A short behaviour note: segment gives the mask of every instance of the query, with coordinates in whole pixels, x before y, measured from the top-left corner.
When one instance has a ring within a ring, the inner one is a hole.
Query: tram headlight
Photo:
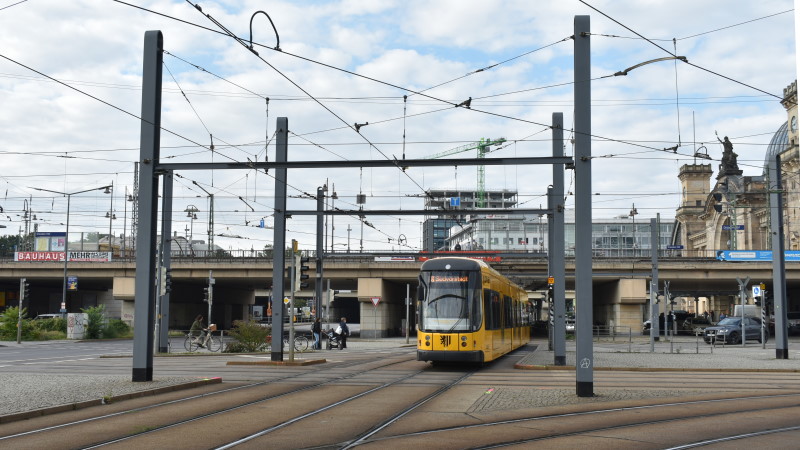
[[[466,347],[467,345],[467,336],[461,336],[461,345],[462,347]]]

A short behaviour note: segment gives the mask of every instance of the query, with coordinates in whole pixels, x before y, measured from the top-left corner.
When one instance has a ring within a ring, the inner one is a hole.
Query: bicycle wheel
[[[302,335],[298,336],[296,336],[294,340],[295,342],[295,347],[296,351],[298,351],[302,352],[307,350],[309,345],[309,341],[307,337]]]
[[[222,346],[222,344],[220,338],[216,336],[211,336],[208,341],[207,344],[208,350],[212,352],[217,352],[221,350]]]
[[[184,344],[185,349],[189,352],[195,352],[199,348],[199,344],[198,343],[192,336],[188,336],[185,341]]]

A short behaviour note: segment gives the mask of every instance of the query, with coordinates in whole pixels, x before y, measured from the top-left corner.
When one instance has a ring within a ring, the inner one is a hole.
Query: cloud
[[[590,2],[609,18],[578,2],[483,1],[269,2],[203,2],[202,10],[248,41],[251,15],[264,9],[275,23],[283,52],[257,46],[258,57],[231,38],[190,24],[219,29],[201,13],[180,0],[146,0],[139,5],[185,22],[116,3],[76,2],[28,2],[0,11],[0,53],[139,116],[143,32],[162,29],[166,49],[164,78],[162,155],[170,161],[209,162],[274,159],[276,117],[289,117],[291,160],[351,160],[421,158],[485,138],[506,137],[510,144],[489,156],[546,156],[551,150],[549,125],[553,111],[563,112],[567,129],[573,125],[573,23],[575,14],[591,15],[592,77],[593,188],[597,193],[595,218],[625,214],[635,200],[642,221],[658,212],[671,217],[679,199],[679,166],[693,161],[694,148],[704,143],[713,157],[720,157],[714,131],[732,136],[746,175],[759,175],[764,148],[787,115],[776,98],[752,88],[778,95],[796,77],[792,13],[754,20],[793,8],[788,0],[758,2],[695,0]],[[33,184],[58,190],[77,190],[114,181],[116,186],[132,188],[140,127],[137,119],[42,77],[7,59],[0,59],[0,153],[0,189],[10,191],[0,204],[7,210],[21,210],[23,200],[35,196],[34,205],[53,207],[41,229],[58,231],[66,209],[62,198],[44,196],[27,188]],[[339,207],[357,209],[356,194],[367,194],[367,208],[421,208],[423,189],[444,188],[474,189],[477,179],[476,167],[410,168],[344,168],[290,170],[290,207],[315,208],[315,201],[300,197],[326,183],[337,187]],[[258,248],[271,241],[271,234],[252,228],[253,220],[273,213],[274,171],[184,171],[175,189],[174,230],[190,225],[179,211],[206,197],[191,181],[196,181],[217,194],[215,221],[226,234],[246,236],[249,240],[217,239],[225,247]],[[536,204],[551,180],[551,167],[486,167],[486,188],[520,190],[520,200]],[[403,234],[416,245],[422,217],[368,217],[379,229],[365,228],[366,248],[386,248],[388,238]],[[106,228],[107,195],[89,194],[72,205],[82,213],[71,218],[71,226],[87,231]],[[677,63],[666,61],[637,68],[626,77],[600,78],[638,63],[665,56],[675,49],[671,38],[676,38],[677,52],[699,67]],[[254,42],[273,48],[277,39],[265,16],[254,18]],[[310,244],[315,230],[312,217],[293,217],[288,228]],[[336,217],[337,242],[344,242],[348,225],[354,240],[362,228],[357,218]],[[451,106],[472,97],[472,110]],[[659,151],[681,141],[677,155]],[[202,206],[198,221],[207,220],[207,206]],[[368,122],[358,134],[350,127]],[[207,150],[213,134],[216,152]],[[567,132],[567,154],[574,152]],[[240,196],[257,210],[251,212]],[[16,232],[14,225],[0,232]]]

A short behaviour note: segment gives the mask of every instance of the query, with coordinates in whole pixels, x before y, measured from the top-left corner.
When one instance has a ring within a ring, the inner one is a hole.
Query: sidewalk
[[[800,372],[800,347],[795,340],[789,342],[789,359],[776,359],[774,342],[768,342],[765,349],[758,343],[748,342],[745,347],[738,345],[718,346],[712,347],[701,340],[698,346],[695,340],[677,340],[672,343],[672,352],[670,352],[670,342],[659,341],[651,354],[649,338],[645,339],[636,339],[631,342],[605,340],[593,342],[592,353],[594,370],[643,370],[674,371],[773,371]],[[575,370],[576,358],[576,345],[574,341],[566,342],[566,366],[554,366],[554,352],[548,349],[548,343],[546,339],[533,339],[530,343],[538,345],[536,350],[522,358],[514,368],[530,370]]]

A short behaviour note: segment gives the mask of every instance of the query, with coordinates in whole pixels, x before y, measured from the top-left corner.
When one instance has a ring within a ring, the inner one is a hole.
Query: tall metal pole
[[[109,231],[108,235],[109,251],[109,255],[111,258],[113,254],[112,233],[113,209],[113,196],[114,194],[113,179],[111,183],[111,188],[109,189],[110,201],[110,207],[108,215],[109,219]]]
[[[158,176],[155,172],[155,164],[159,162],[161,115],[161,89],[163,58],[163,36],[159,30],[146,31],[144,40],[141,129],[140,172],[141,185],[138,195],[138,209],[142,216],[138,224],[136,252],[135,310],[132,379],[133,382],[153,381],[154,310],[156,288],[154,284],[156,263],[157,212]]]
[[[316,222],[316,269],[315,292],[315,299],[314,308],[316,313],[316,317],[320,317],[322,312],[321,308],[322,304],[323,287],[322,283],[323,277],[323,268],[324,244],[323,240],[324,230],[324,219],[323,215],[317,215]],[[325,197],[325,189],[319,186],[316,193],[317,199],[317,211],[321,213],[324,209]]]
[[[213,295],[213,291],[215,283],[215,279],[213,277],[213,271],[209,270],[209,289],[208,312],[208,323],[210,326],[212,319],[212,315]]]
[[[554,365],[561,366],[566,365],[566,334],[565,323],[566,309],[565,286],[565,247],[564,224],[564,164],[553,164],[553,186],[550,191],[551,199],[548,203],[552,213],[553,226],[549,229],[552,233],[551,245],[549,253],[550,257],[550,276],[554,276],[553,285],[554,329]],[[563,113],[557,112],[552,114],[552,134],[553,138],[552,153],[554,157],[563,156]]]
[[[295,311],[294,307],[295,303],[295,293],[296,287],[295,283],[298,278],[297,272],[299,269],[297,262],[298,254],[296,253],[298,246],[297,240],[292,239],[292,251],[290,265],[290,276],[289,280],[290,290],[288,314],[289,320],[289,339],[288,337],[289,362],[294,361],[294,327]],[[282,340],[282,333],[279,338]]]
[[[62,304],[66,306],[67,295],[68,269],[68,260],[69,238],[70,205],[71,201],[71,194],[65,194],[67,198],[67,206],[65,232],[64,253],[63,275],[62,298]]]
[[[574,76],[575,140],[575,186],[576,229],[575,244],[576,329],[576,392],[579,397],[593,397],[593,363],[592,320],[593,316],[592,289],[592,200],[591,177],[591,101],[590,16],[576,16],[574,22]]]
[[[171,273],[172,222],[172,200],[174,176],[172,171],[168,171],[163,177],[162,199],[161,248],[161,265],[166,268],[167,273]],[[157,314],[156,314],[158,329],[156,343],[159,353],[169,353],[169,313],[171,292],[167,292],[162,296],[160,296]]]
[[[659,341],[659,323],[658,319],[659,313],[659,309],[657,301],[659,280],[658,279],[658,256],[659,222],[657,217],[650,220],[651,236],[651,257],[652,271],[650,289],[650,319],[651,323],[650,336],[650,351],[654,353],[655,347],[655,341]]]
[[[768,162],[769,175],[768,180],[769,184],[768,188],[770,199],[769,203],[770,207],[772,251],[773,261],[773,294],[774,302],[776,359],[788,359],[788,324],[787,311],[788,305],[786,293],[786,279],[784,245],[785,236],[784,232],[781,163],[780,155],[777,155]]]
[[[122,233],[123,239],[121,245],[121,256],[127,257],[127,247],[126,243],[127,239],[127,191],[127,184],[125,187],[124,205],[123,228],[123,235]]]
[[[22,324],[22,315],[23,305],[24,289],[26,278],[20,278],[20,286],[18,308],[17,335],[17,344],[21,344]]]
[[[271,361],[283,361],[282,343],[283,327],[283,306],[282,302],[285,294],[284,280],[286,224],[286,198],[287,168],[277,168],[275,172],[275,210],[273,268],[273,281],[272,285],[273,299],[273,335],[278,337],[272,340]],[[276,144],[276,162],[286,162],[288,155],[288,117],[277,117]]]
[[[739,285],[740,296],[741,310],[741,331],[741,346],[745,347],[746,338],[745,315],[745,304],[747,296],[746,290],[751,278],[747,277],[743,280],[737,277],[736,279]],[[776,325],[776,333],[777,331],[777,323]]]
[[[406,305],[406,321],[405,328],[406,340],[406,344],[408,344],[410,339],[410,305],[411,301],[410,296],[410,284],[407,284]]]

